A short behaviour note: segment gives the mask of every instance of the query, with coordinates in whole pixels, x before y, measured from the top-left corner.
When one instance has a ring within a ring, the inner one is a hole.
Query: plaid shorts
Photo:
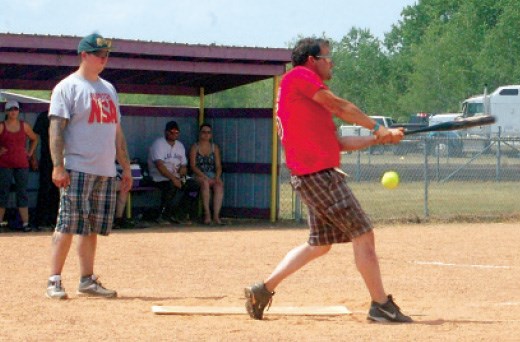
[[[373,229],[372,223],[347,185],[346,180],[347,175],[340,170],[334,169],[327,169],[316,173],[300,176],[291,176],[291,184],[293,189],[299,193],[303,202],[307,205],[309,212],[309,222],[310,232],[308,241],[309,245],[326,245],[349,242],[354,238],[370,231]]]
[[[94,175],[81,172],[69,171],[70,183],[68,187],[61,189],[60,204],[56,228],[56,232],[83,235],[89,235],[92,233],[96,233],[100,235],[109,235],[111,231],[114,217],[116,202],[116,184],[115,177],[107,177]]]

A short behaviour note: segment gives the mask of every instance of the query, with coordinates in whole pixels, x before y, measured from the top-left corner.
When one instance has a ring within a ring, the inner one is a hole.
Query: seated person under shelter
[[[159,188],[161,192],[161,200],[159,216],[157,219],[158,223],[181,223],[178,219],[184,219],[187,214],[185,210],[188,209],[190,215],[190,219],[194,219],[194,208],[195,200],[198,194],[198,185],[191,179],[187,180],[188,164],[184,145],[178,139],[180,132],[178,124],[174,121],[171,121],[166,124],[163,137],[157,138],[149,149],[148,162],[149,173],[153,181],[155,186]]]
[[[204,213],[204,219],[203,223],[207,225],[211,224],[211,217],[210,202],[211,192],[213,192],[213,219],[215,224],[222,225],[225,223],[220,220],[220,211],[222,206],[223,194],[222,168],[220,148],[217,144],[213,143],[211,139],[212,135],[212,126],[207,123],[203,123],[199,129],[199,140],[190,148],[190,163],[194,176],[200,187]]]

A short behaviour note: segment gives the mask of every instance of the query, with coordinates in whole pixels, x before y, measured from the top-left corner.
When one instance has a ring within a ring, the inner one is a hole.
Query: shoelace
[[[62,288],[61,284],[61,280],[57,280],[53,282],[54,289],[57,291],[63,290],[64,292],[64,288]]]
[[[400,308],[394,301],[392,296],[391,295],[387,298],[389,299],[387,303],[391,303],[393,305],[398,309],[396,310],[400,310]]]
[[[91,277],[92,282],[97,285],[97,286],[102,287],[102,285],[100,281],[99,282],[99,278],[98,276],[93,274]]]

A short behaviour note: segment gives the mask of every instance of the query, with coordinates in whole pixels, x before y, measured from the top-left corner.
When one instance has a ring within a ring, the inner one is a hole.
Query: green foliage
[[[7,91],[12,92],[41,99],[50,100],[51,91],[33,90],[32,90],[12,89]]]
[[[199,101],[198,97],[179,96],[159,95],[130,94],[126,94],[122,93],[124,94],[119,94],[119,99],[121,104],[132,105],[148,105],[159,106],[182,107],[199,107]]]
[[[273,80],[270,79],[265,80],[231,89],[210,95],[206,97],[206,102],[205,107],[210,108],[272,108],[273,104]]]

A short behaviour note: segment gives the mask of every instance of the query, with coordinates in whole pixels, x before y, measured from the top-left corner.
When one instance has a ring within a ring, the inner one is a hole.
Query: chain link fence
[[[405,222],[419,222],[431,220],[456,221],[474,220],[478,221],[520,217],[520,138],[462,138],[454,132],[443,132],[404,140],[398,145],[375,146],[367,150],[342,154],[341,167],[350,177],[348,181],[355,195],[374,222],[390,221]],[[290,175],[283,161],[285,160],[282,154],[282,164],[280,168],[279,209],[279,219],[306,220],[307,210],[290,186]],[[397,171],[400,176],[400,185],[394,190],[385,189],[379,182],[385,171]]]

